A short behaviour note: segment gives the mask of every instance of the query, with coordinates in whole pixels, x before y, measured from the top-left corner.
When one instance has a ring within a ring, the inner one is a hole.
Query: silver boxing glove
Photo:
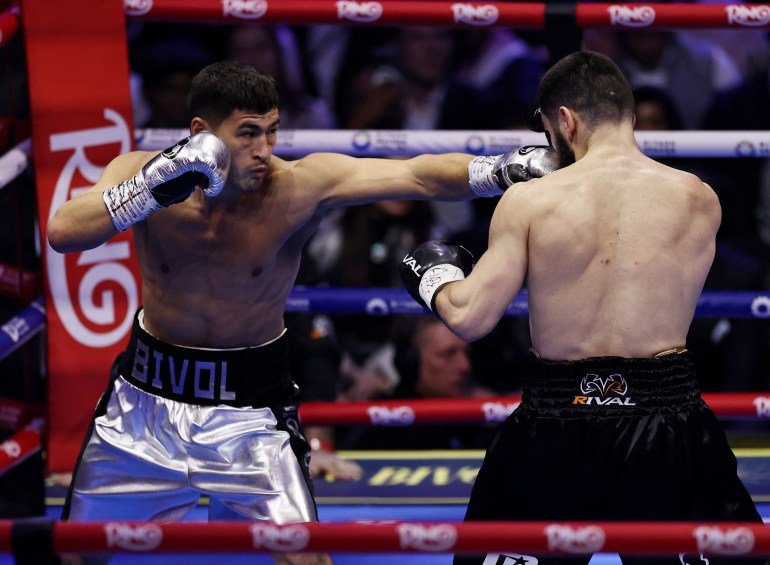
[[[515,151],[495,156],[482,156],[474,158],[469,165],[469,182],[474,193],[481,197],[490,197],[499,196],[513,184],[544,176],[558,168],[558,156],[555,150],[549,146],[524,146]]]
[[[230,155],[226,145],[218,136],[208,131],[203,131],[186,138],[155,156],[133,177],[110,188],[103,193],[103,198],[115,228],[123,232],[135,223],[144,219],[152,213],[160,209],[185,200],[194,190],[196,186],[200,186],[207,197],[217,196],[224,186],[230,161]]]

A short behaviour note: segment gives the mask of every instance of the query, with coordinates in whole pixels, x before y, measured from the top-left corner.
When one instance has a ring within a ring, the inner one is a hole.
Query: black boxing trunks
[[[81,521],[100,520],[180,520],[196,506],[201,495],[209,496],[209,520],[268,520],[280,523],[317,521],[308,467],[309,447],[301,433],[298,420],[297,387],[289,376],[287,338],[285,334],[262,346],[225,350],[191,348],[163,343],[142,328],[140,312],[135,320],[129,345],[113,366],[111,382],[99,405],[79,458],[62,518]]]
[[[465,520],[538,521],[762,521],[738,475],[736,460],[717,419],[701,398],[690,355],[686,352],[649,359],[602,357],[566,362],[531,359],[523,383],[522,404],[503,424],[487,455],[475,481]],[[523,555],[513,553],[455,557],[455,564],[511,565],[525,564],[588,563],[589,557],[569,558]],[[623,563],[705,563],[696,558],[673,556],[669,558],[624,558]],[[721,560],[709,556],[710,563],[766,563],[762,560]]]

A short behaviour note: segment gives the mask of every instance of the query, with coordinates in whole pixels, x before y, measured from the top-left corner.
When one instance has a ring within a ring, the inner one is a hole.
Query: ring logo
[[[133,526],[129,524],[112,522],[105,524],[104,529],[106,536],[106,543],[108,548],[118,548],[130,551],[151,551],[157,548],[160,544],[163,538],[163,532],[160,526],[153,524],[146,524]]]
[[[403,524],[396,527],[399,536],[400,546],[404,549],[415,549],[420,551],[437,552],[444,552],[449,550],[455,545],[457,538],[457,531],[453,526],[446,524],[441,524],[433,526],[427,526],[416,524]]]
[[[656,15],[654,8],[650,6],[639,6],[631,7],[624,5],[613,5],[607,8],[610,18],[610,24],[614,26],[639,27],[646,27],[650,25],[654,22]]]
[[[153,4],[153,0],[124,0],[124,8],[126,15],[134,16],[138,16],[146,14],[152,9]]]
[[[735,151],[737,156],[744,157],[756,156],[756,149],[753,143],[750,141],[745,140],[740,142],[736,144]]]
[[[276,551],[300,551],[306,547],[310,539],[310,534],[306,527],[297,524],[280,527],[279,526],[264,524],[255,524],[250,527],[253,545],[256,549],[263,548]]]
[[[757,296],[752,302],[750,308],[753,316],[759,318],[766,318],[770,317],[770,297],[766,296]]]
[[[131,249],[128,241],[112,241],[76,255],[74,261],[79,271],[84,271],[76,289],[70,289],[70,281],[75,275],[67,271],[75,271],[75,267],[67,268],[67,255],[56,253],[49,245],[46,249],[47,274],[55,309],[62,323],[70,335],[81,344],[92,347],[108,347],[118,342],[126,333],[131,326],[138,303],[138,284],[129,268],[121,262],[130,259]],[[120,144],[120,153],[129,152],[131,144],[131,135],[125,121],[118,112],[107,108],[104,112],[104,118],[113,124],[109,126],[54,134],[50,138],[50,148],[51,152],[68,151],[73,152],[59,174],[50,205],[49,220],[60,206],[80,190],[73,186],[80,175],[93,185],[98,181],[104,168],[93,163],[86,154],[87,149],[116,143]],[[126,295],[126,308],[122,320],[117,320],[116,286]],[[103,329],[93,331],[85,322]]]
[[[14,317],[5,324],[0,326],[0,330],[7,334],[14,343],[18,343],[20,338],[25,335],[30,331],[30,327],[25,319],[20,317]]]
[[[9,458],[13,459],[18,458],[21,454],[21,446],[17,441],[13,440],[8,440],[0,444],[0,451],[6,454]]]
[[[267,12],[268,4],[266,0],[222,0],[223,12],[223,16],[233,16],[240,19],[252,20],[261,18]]]
[[[399,406],[391,408],[384,406],[372,406],[367,409],[367,413],[370,419],[372,425],[395,426],[407,426],[412,424],[416,418],[413,409],[408,406]]]
[[[724,8],[727,14],[727,23],[731,25],[738,25],[752,27],[761,27],[770,23],[770,6],[766,5],[756,5],[752,6],[744,5],[729,5]]]
[[[576,395],[573,400],[572,404],[591,405],[612,405],[635,406],[636,404],[630,397],[626,397],[628,390],[628,386],[624,378],[619,374],[612,374],[606,377],[591,373],[584,376],[580,384],[580,390],[583,395]]]
[[[383,8],[379,2],[359,2],[348,0],[341,0],[336,2],[337,11],[339,20],[345,20],[345,19],[358,22],[373,22],[377,20],[382,16]]]
[[[497,7],[493,5],[485,5],[475,6],[471,4],[463,3],[456,3],[451,6],[455,23],[463,23],[478,26],[486,26],[494,24],[499,19],[499,12]]]
[[[354,133],[351,142],[354,149],[358,151],[365,151],[371,147],[372,143],[371,136],[369,132],[365,130],[361,130]]]
[[[770,397],[763,397],[759,396],[761,397],[756,397],[753,401],[754,406],[756,407],[757,413],[757,418],[770,418]]]
[[[387,302],[382,298],[378,297],[374,297],[367,301],[365,308],[366,313],[370,315],[388,315],[390,312]]]
[[[471,135],[466,139],[465,146],[467,152],[476,155],[481,155],[484,151],[486,146],[485,141],[483,137],[478,135]]]
[[[740,555],[748,553],[753,549],[755,542],[755,537],[753,533],[750,529],[742,527],[724,530],[718,527],[700,526],[693,531],[693,535],[697,543],[698,552],[703,553],[711,553],[721,555]]]
[[[482,410],[486,422],[502,422],[521,404],[517,402],[516,403],[506,404],[499,402],[485,402],[482,406]]]
[[[604,545],[606,536],[604,530],[597,526],[588,526],[576,528],[567,525],[555,524],[551,524],[546,527],[544,531],[547,537],[549,550],[553,551],[557,550],[575,554],[586,554],[600,551]]]

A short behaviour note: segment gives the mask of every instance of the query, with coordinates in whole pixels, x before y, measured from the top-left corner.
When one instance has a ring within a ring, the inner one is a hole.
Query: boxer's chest
[[[193,207],[163,210],[146,222],[146,228],[137,232],[137,250],[144,273],[163,285],[187,284],[193,281],[212,283],[218,285],[253,287],[277,272],[292,272],[298,263],[301,246],[292,245],[308,219],[299,214],[275,205],[227,211],[215,211],[209,215]]]

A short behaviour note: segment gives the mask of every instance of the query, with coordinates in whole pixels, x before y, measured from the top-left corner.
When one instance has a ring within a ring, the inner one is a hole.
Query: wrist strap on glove
[[[118,231],[125,231],[135,223],[144,219],[152,213],[162,208],[152,195],[146,184],[137,175],[110,188],[103,193],[103,199],[105,203],[113,224]]]
[[[500,187],[494,172],[495,164],[500,155],[494,156],[478,156],[471,160],[468,167],[469,175],[469,184],[474,193],[480,197],[494,197],[502,195],[504,191]]]
[[[434,309],[434,305],[433,301],[437,291],[449,282],[463,280],[465,276],[462,270],[457,266],[448,263],[433,266],[426,271],[421,278],[419,284],[419,295],[432,312]]]

